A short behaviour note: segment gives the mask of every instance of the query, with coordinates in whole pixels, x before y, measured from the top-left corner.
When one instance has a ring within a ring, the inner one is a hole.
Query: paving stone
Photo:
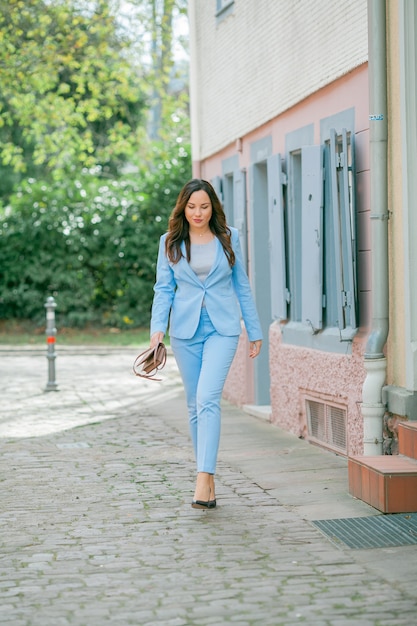
[[[12,626],[90,626],[101,625],[168,626],[292,626],[299,623],[311,626],[409,626],[415,619],[417,604],[415,599],[417,547],[379,552],[379,558],[360,558],[360,552],[334,545],[305,518],[319,508],[325,520],[347,509],[350,517],[377,513],[348,495],[346,461],[223,403],[223,431],[216,482],[218,509],[198,512],[189,507],[196,478],[180,378],[170,355],[162,384],[141,382],[129,374],[135,353],[127,349],[103,351],[64,350],[57,360],[59,392],[45,393],[46,355],[28,350],[0,352],[0,377],[2,384],[0,427],[0,622]],[[309,505],[305,503],[305,490],[321,499]],[[290,482],[296,471],[300,478]],[[279,466],[279,475],[270,470]]]

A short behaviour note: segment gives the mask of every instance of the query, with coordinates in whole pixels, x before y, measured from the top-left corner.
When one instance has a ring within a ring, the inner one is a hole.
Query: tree
[[[170,140],[170,117],[184,111],[188,114],[188,62],[182,63],[173,53],[174,48],[180,44],[185,53],[188,54],[188,39],[177,34],[175,27],[180,17],[187,15],[187,0],[127,0],[123,3],[125,22],[129,23],[128,32],[135,32],[141,43],[140,54],[146,67],[146,73],[147,81],[150,86],[149,99],[150,110],[149,115],[148,133],[151,140]]]
[[[10,200],[13,210],[0,211],[0,319],[29,319],[42,323],[44,319],[43,304],[47,295],[54,295],[59,306],[59,325],[82,326],[89,323],[122,327],[148,325],[159,238],[166,229],[168,218],[180,189],[190,173],[190,154],[180,146],[173,146],[170,157],[160,161],[157,168],[138,177],[127,176],[111,181],[102,180],[86,172],[63,185],[62,182],[26,181]]]
[[[9,175],[0,177],[0,318],[30,319],[42,323],[44,315],[43,304],[47,295],[54,295],[58,300],[60,324],[81,325],[89,323],[138,326],[148,324],[159,236],[164,232],[178,192],[191,173],[187,84],[186,78],[174,89],[175,65],[172,58],[173,17],[186,0],[141,0],[123,1],[125,16],[118,10],[118,0],[9,0],[0,1],[0,56],[0,158]],[[159,98],[157,133],[150,138],[146,111]],[[147,33],[153,33],[155,55],[151,55],[151,38],[146,39]]]
[[[0,0],[0,160],[10,175],[7,188],[0,181],[0,195],[10,191],[11,184],[24,175],[35,176],[41,172],[44,177],[50,172],[56,178],[62,177],[74,168],[99,166],[104,171],[114,174],[121,165],[131,158],[143,133],[144,111],[146,91],[139,61],[128,54],[131,42],[119,27],[107,0],[79,3],[69,0]]]

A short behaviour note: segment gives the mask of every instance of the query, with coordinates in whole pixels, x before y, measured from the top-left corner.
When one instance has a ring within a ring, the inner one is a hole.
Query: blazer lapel
[[[182,271],[186,272],[189,277],[193,279],[193,281],[200,285],[202,284],[201,282],[195,273],[191,268],[187,260],[186,253],[185,243],[183,242],[182,241],[181,248],[181,249],[183,256],[179,262]]]
[[[208,275],[206,281],[208,280],[211,275],[215,272],[222,260],[224,256],[224,253],[223,248],[218,238],[216,236],[216,253],[214,262]]]
[[[196,274],[191,268],[187,260],[186,255],[186,250],[184,242],[182,242],[181,247],[182,252],[183,256],[179,262],[182,271],[186,272],[189,277],[193,279],[193,281],[201,286],[203,284]],[[205,283],[206,285],[212,275],[218,268],[220,264],[225,257],[222,245],[216,236],[216,252],[214,261],[209,273],[206,279]]]

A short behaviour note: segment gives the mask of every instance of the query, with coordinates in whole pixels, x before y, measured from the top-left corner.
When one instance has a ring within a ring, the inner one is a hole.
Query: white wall
[[[193,161],[201,161],[294,105],[324,86],[332,82],[366,61],[368,52],[367,31],[367,0],[235,0],[232,12],[223,19],[216,18],[216,0],[190,0],[191,58],[191,98],[193,145]]]

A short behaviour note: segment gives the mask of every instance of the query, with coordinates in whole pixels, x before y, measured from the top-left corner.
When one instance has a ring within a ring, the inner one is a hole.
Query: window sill
[[[335,327],[329,327],[315,334],[312,333],[311,328],[299,322],[289,322],[281,326],[283,343],[296,345],[322,351],[332,352],[342,354],[351,354],[352,350],[352,341],[357,332],[357,329],[347,328],[342,331]]]

